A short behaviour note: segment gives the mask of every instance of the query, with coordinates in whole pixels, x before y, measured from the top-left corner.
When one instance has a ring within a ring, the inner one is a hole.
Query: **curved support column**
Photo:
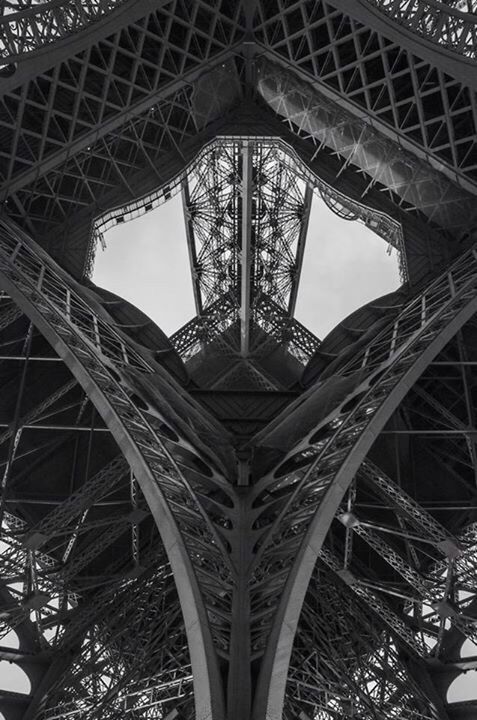
[[[258,552],[256,567],[260,573],[281,544],[288,548],[290,568],[285,589],[281,595],[263,662],[257,692],[253,718],[257,720],[281,720],[290,657],[301,610],[313,570],[330,525],[349,486],[370,448],[393,412],[430,362],[477,310],[477,252],[474,248],[459,258],[447,272],[438,278],[420,295],[410,301],[395,321],[369,344],[360,350],[346,366],[338,369],[339,375],[356,379],[354,389],[335,411],[308,435],[270,475],[257,485],[257,498],[289,476],[293,488]]]
[[[193,670],[196,716],[202,720],[220,720],[224,717],[221,681],[204,602],[191,559],[179,525],[196,512],[201,516],[193,491],[170,455],[152,418],[139,408],[121,381],[121,368],[150,372],[145,362],[122,337],[90,308],[83,298],[76,294],[66,274],[29,239],[2,220],[0,227],[0,283],[45,337],[68,367],[94,404],[134,472],[156,522],[174,574],[185,624]],[[192,519],[189,539],[193,544],[196,524]],[[202,528],[197,531],[203,540],[204,532]],[[170,508],[176,507],[176,515]]]

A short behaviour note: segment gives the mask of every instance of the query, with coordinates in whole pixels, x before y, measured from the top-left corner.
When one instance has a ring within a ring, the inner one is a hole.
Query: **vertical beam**
[[[244,140],[242,147],[242,198],[241,221],[241,251],[240,258],[241,272],[240,305],[241,347],[241,357],[247,357],[249,353],[250,339],[250,318],[252,247],[252,201],[253,185],[252,174],[253,170],[252,161],[252,148],[249,140]]]
[[[194,235],[194,227],[191,214],[191,204],[188,178],[186,176],[182,183],[182,200],[188,250],[192,279],[194,299],[196,308],[197,315],[201,316],[203,310],[200,286],[200,279],[198,274],[196,245]]]
[[[289,301],[288,312],[290,317],[294,316],[303,261],[306,240],[307,236],[313,193],[313,186],[309,183],[306,187],[303,208],[303,215],[301,221],[300,232],[298,240],[296,255],[296,267]]]
[[[468,359],[467,353],[462,334],[461,329],[456,336],[460,362],[460,370],[462,379],[467,416],[468,427],[472,429],[476,427],[476,416],[475,409],[472,398],[472,385],[468,367],[465,363]],[[469,453],[473,467],[474,479],[477,487],[477,446],[474,434],[469,434],[466,439],[468,446]]]
[[[11,472],[20,438],[21,434],[20,419],[21,421],[21,410],[26,383],[26,379],[33,335],[33,325],[30,321],[29,327],[24,345],[25,349],[22,370],[19,382],[17,399],[16,400],[15,411],[10,438],[7,462],[0,485],[0,528],[2,524],[4,516],[7,490],[7,486],[10,478]]]
[[[249,570],[252,556],[250,535],[250,499],[242,495],[237,504],[237,513],[234,520],[234,535],[232,539],[232,556],[235,565],[238,569],[235,587],[233,592],[232,609],[232,627],[230,647],[230,655],[227,692],[228,720],[244,720],[250,718],[252,689],[251,678],[250,594],[249,589]]]

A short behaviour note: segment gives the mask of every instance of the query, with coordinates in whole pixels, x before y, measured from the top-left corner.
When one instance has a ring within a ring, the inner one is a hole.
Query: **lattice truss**
[[[252,177],[250,189],[244,187],[244,180],[242,144],[222,142],[213,153],[208,163],[196,168],[188,181],[186,211],[193,237],[195,262],[193,268],[197,291],[198,312],[205,310],[223,295],[229,295],[239,306],[240,240],[242,229],[241,206],[249,191],[252,206],[251,223],[251,306],[261,294],[274,298],[284,312],[291,312],[296,297],[298,276],[298,256],[303,250],[303,227],[309,211],[309,202],[305,203],[306,184],[281,150],[274,145],[254,142],[251,148]]]
[[[6,400],[1,434],[2,633],[17,632],[21,650],[2,649],[2,656],[24,666],[32,680],[31,695],[1,694],[5,712],[32,718],[163,718],[169,713],[222,720],[226,679],[230,718],[240,720],[253,701],[256,718],[427,718],[454,718],[466,709],[444,704],[448,682],[433,675],[433,663],[445,674],[461,668],[459,649],[466,638],[475,641],[475,333],[477,273],[475,249],[464,254],[437,277],[385,313],[388,322],[365,327],[356,342],[340,347],[306,397],[256,439],[257,458],[248,475],[254,483],[239,495],[233,487],[237,470],[229,439],[119,327],[28,238],[1,222],[0,267],[5,291],[0,302],[1,377]],[[111,33],[101,18],[114,4],[30,3],[2,5],[1,192],[7,211],[80,276],[91,258],[90,227],[103,228],[165,200],[184,183],[198,299],[208,332],[221,334],[223,317],[241,318],[244,259],[236,244],[248,200],[251,248],[249,307],[268,334],[276,331],[293,306],[308,175],[297,175],[280,149],[266,144],[252,150],[249,190],[245,193],[243,156],[230,141],[216,147],[207,163],[186,176],[186,169],[226,113],[248,95],[250,117],[263,121],[262,131],[281,117],[308,160],[333,157],[340,177],[379,207],[416,220],[417,235],[427,225],[439,237],[468,244],[473,232],[477,159],[475,100],[465,68],[475,49],[475,17],[430,1],[362,3],[326,2],[259,1],[254,18],[239,4],[171,1],[151,11],[150,3],[125,4],[112,14]],[[40,46],[93,21],[72,52],[59,43],[47,63]],[[204,322],[199,315],[180,339],[185,353],[204,340]],[[433,49],[415,39],[423,37],[453,52],[452,74]],[[259,284],[279,299],[258,316]],[[398,42],[387,13],[412,32]],[[323,193],[343,215],[356,215],[350,205]],[[46,494],[34,495],[33,478]]]
[[[474,17],[468,15],[476,15],[477,7],[474,0],[451,0],[445,3],[444,7],[433,2],[410,2],[406,0],[367,0],[381,11],[408,29],[418,34],[424,38],[466,57],[475,59],[477,51],[477,24]]]
[[[2,4],[1,12],[0,35],[1,57],[11,60],[78,31],[123,4],[125,0],[91,0],[87,3],[82,3],[75,0],[61,0],[57,2],[43,2],[39,0],[8,0]],[[474,0],[457,0],[439,5],[433,2],[401,0],[366,0],[371,4],[407,28],[427,39],[448,49],[467,57],[475,58],[476,32],[476,20],[466,14],[475,14],[476,9]]]
[[[316,569],[306,598],[299,630],[295,642],[294,655],[290,669],[285,718],[301,717],[328,720],[351,717],[398,718],[413,720],[433,720],[439,716],[428,696],[410,676],[397,648],[392,634],[376,627],[376,620],[368,607],[360,605],[326,566],[320,564]]]
[[[434,497],[427,510],[368,460],[358,474],[336,518],[336,525],[322,551],[307,597],[294,650],[289,681],[289,711],[303,703],[310,706],[310,717],[353,717],[355,712],[374,713],[376,717],[439,718],[443,702],[437,695],[429,696],[419,685],[427,673],[416,671],[420,663],[440,660],[473,668],[475,658],[460,661],[459,648],[465,639],[477,640],[474,612],[476,596],[476,527],[474,521],[455,537],[432,516],[437,508],[444,518],[455,512],[455,505]],[[376,573],[375,556],[380,558],[395,575],[393,580],[387,572]],[[310,656],[308,648],[317,646],[316,636],[329,645],[321,650]],[[339,598],[339,610],[333,605],[334,621],[330,616],[330,599],[327,592]],[[465,515],[468,500],[453,500]],[[366,636],[372,628],[375,640],[366,649]],[[337,638],[335,627],[341,622],[345,636]],[[338,685],[344,677],[351,681],[345,691]],[[367,545],[368,557],[363,552],[362,540]],[[342,652],[343,643],[347,643],[348,654]],[[472,473],[476,466],[468,464]]]
[[[169,175],[171,163],[173,174],[184,163],[183,146],[186,139],[197,134],[203,126],[221,115],[240,93],[236,70],[231,73],[225,55],[237,40],[240,7],[211,7],[206,3],[188,4],[178,0],[154,10],[146,2],[135,8],[124,8],[124,23],[113,33],[105,29],[98,40],[75,55],[43,63],[44,71],[27,82],[27,97],[18,92],[12,79],[11,92],[2,92],[2,155],[0,173],[4,199],[9,196],[9,211],[24,222],[37,237],[51,231],[63,233],[71,215],[79,212],[84,218],[75,227],[83,227],[78,259],[73,256],[70,266],[81,275],[84,270],[91,220],[106,209],[133,200],[161,184]],[[94,3],[35,3],[21,14],[25,22],[45,21],[45,33],[48,24],[43,15],[50,11],[60,17],[74,8],[94,11]],[[216,66],[204,81],[198,77],[204,64]],[[26,195],[12,197],[12,191],[29,185]],[[19,31],[17,42],[28,37]],[[72,153],[67,149],[71,142],[76,146]],[[177,84],[177,75],[185,79]]]
[[[431,62],[421,59],[417,45],[411,49],[387,37],[384,31],[374,29],[360,17],[359,10],[351,15],[341,9],[341,3],[286,3],[282,10],[274,3],[259,5],[260,20],[256,26],[256,38],[267,50],[266,57],[278,64],[272,69],[266,60],[260,60],[259,91],[278,113],[285,117],[293,131],[313,140],[320,148],[329,147],[347,164],[355,166],[370,179],[366,192],[377,182],[384,190],[397,194],[397,205],[420,210],[444,228],[457,227],[459,206],[470,202],[475,189],[477,151],[475,141],[476,116],[473,90]],[[424,2],[379,2],[379,7],[396,17],[408,13],[425,21],[433,14],[446,21],[446,7]],[[467,16],[466,20],[475,34],[476,16]],[[429,158],[436,170],[424,169]],[[356,107],[365,112],[365,120],[356,111]],[[444,172],[448,180],[441,176],[437,170]],[[314,82],[313,90],[307,82]],[[466,231],[462,223],[460,233]]]
[[[48,63],[33,63],[34,54],[26,52],[18,59],[19,68],[28,67],[26,80],[4,79],[0,118],[2,126],[2,199],[8,198],[8,211],[45,242],[54,235],[58,241],[48,240],[52,249],[63,254],[60,238],[68,237],[70,268],[80,276],[87,260],[90,224],[94,216],[149,191],[182,164],[185,142],[241,100],[240,82],[247,82],[250,94],[254,92],[240,46],[246,22],[240,4],[214,7],[200,1],[188,7],[176,0],[156,10],[120,7],[123,27],[108,35],[106,23],[95,24],[94,41],[76,54],[56,56]],[[375,183],[397,194],[397,204],[412,213],[424,206],[434,222],[442,215],[443,228],[461,234],[458,223],[470,205],[466,182],[473,179],[475,122],[473,94],[465,82],[446,73],[431,61],[419,58],[418,48],[408,49],[328,3],[288,3],[283,6],[269,2],[258,6],[254,38],[268,63],[286,60],[287,67],[305,81],[318,81],[333,97],[327,99],[329,130],[312,134],[319,147],[328,147],[340,157],[345,167],[357,165],[368,179],[368,194]],[[18,5],[18,13],[4,16],[4,34],[19,41],[29,33],[11,30],[7,17],[33,23],[43,16],[46,29],[48,12],[68,15],[75,3]],[[402,143],[409,152],[399,169],[391,156],[390,139]],[[414,10],[421,18],[434,11],[432,3],[402,3],[402,12]],[[374,120],[375,132],[356,115],[356,103]],[[287,105],[292,129],[310,134]],[[352,153],[350,146],[363,133],[363,152]],[[338,113],[332,109],[333,99],[351,102]],[[440,17],[454,17],[451,10],[439,8]],[[427,160],[436,168],[425,179]],[[442,182],[435,170],[447,174],[448,184]],[[340,132],[346,128],[345,143],[340,143]],[[81,3],[82,7],[94,11],[95,5]],[[263,83],[258,75],[259,92],[263,93]],[[370,154],[380,161],[369,162]],[[363,155],[366,146],[368,162]]]
[[[329,540],[335,549],[324,548],[309,590],[296,641],[289,678],[288,713],[291,718],[298,708],[308,706],[308,716],[321,718],[365,716],[382,717],[439,718],[439,699],[428,696],[418,684],[419,674],[409,676],[410,658],[403,663],[403,648],[407,645],[404,657],[410,654],[420,659],[446,657],[445,642],[452,633],[475,639],[475,621],[472,610],[475,605],[476,547],[475,524],[471,524],[456,541],[449,540],[449,534],[387,477],[368,464],[352,489],[351,495],[356,498],[356,488],[371,482],[381,489],[381,497],[395,498],[394,510],[398,521],[395,525],[381,524],[378,532],[373,532],[377,524],[365,520],[359,521],[347,511],[338,517],[348,528],[343,543],[334,536]],[[402,583],[380,582],[366,571],[356,552],[352,561],[350,526],[411,585],[410,591]],[[387,539],[390,534],[404,539],[411,560],[406,561]],[[402,615],[393,612],[383,597],[401,600]],[[439,548],[443,560],[431,559],[428,549]],[[360,565],[359,578],[349,569]],[[425,525],[427,531],[413,536],[413,530],[422,531]],[[345,506],[353,506],[353,499],[349,497]],[[370,632],[374,634],[372,642],[367,636]],[[453,662],[459,662],[457,653]]]
[[[470,400],[475,326],[467,324],[429,367],[407,400],[405,416],[415,415],[425,426],[408,428],[410,435],[438,435],[425,449],[446,462],[446,469],[459,479],[462,492],[436,504],[434,475],[431,513],[406,492],[409,481],[396,482],[368,460],[337,510],[336,524],[321,554],[301,617],[291,667],[286,712],[306,712],[311,717],[361,716],[368,717],[438,717],[437,702],[422,694],[396,648],[420,658],[445,656],[450,631],[462,638],[475,636],[475,523],[461,532],[462,512],[475,504],[473,424]],[[44,710],[44,717],[59,717],[67,711],[82,717],[114,717],[132,707],[139,717],[159,717],[157,707],[185,694],[191,674],[180,674],[176,667],[166,672],[168,657],[177,659],[178,648],[171,641],[185,647],[182,624],[174,630],[179,607],[170,584],[171,572],[156,543],[142,551],[136,526],[144,521],[145,504],[123,459],[116,457],[38,522],[29,525],[3,510],[4,565],[7,630],[31,628],[41,648],[64,647],[83,638],[79,656],[50,690],[50,708]],[[426,346],[475,295],[472,255],[467,256],[408,305],[382,336],[366,347],[344,372],[355,383],[354,367],[384,370],[395,352],[394,362],[414,357],[417,339]],[[91,405],[68,373],[55,379],[60,387],[22,414],[18,411],[2,437],[5,453],[3,484],[15,487],[17,496],[4,496],[12,506],[21,502],[21,481],[38,465],[38,472],[52,448],[27,442],[27,433],[54,430],[55,452],[64,441],[62,433],[88,431],[86,437],[105,431],[100,421],[93,422]],[[58,363],[56,357],[6,296],[2,301],[3,362],[6,378],[10,377],[10,362],[22,376],[29,363]],[[285,519],[291,533],[278,554],[274,547],[274,572],[283,578],[288,551],[293,550],[311,508],[316,503],[328,477],[311,475],[301,512]],[[124,347],[116,354],[104,322],[90,325],[84,310],[70,297],[70,313],[110,361],[124,355]],[[260,522],[254,526],[263,537],[278,502],[277,493],[296,483],[296,475],[282,466],[279,483],[265,479],[269,493],[276,494],[266,514],[258,502]],[[252,588],[252,617],[264,633],[263,607],[271,607],[270,589],[278,587],[268,573],[268,583]],[[91,575],[91,563],[129,532],[131,545],[98,576]],[[167,637],[157,654],[158,672],[151,670],[158,634],[148,640],[152,622],[159,622],[163,631],[166,616]],[[362,390],[341,406],[341,416],[352,415],[363,402]],[[212,601],[210,617],[224,632],[225,605]],[[101,503],[113,499],[120,505],[121,491],[125,496],[121,515],[101,512]],[[376,560],[366,559],[361,541],[392,569],[387,577]],[[325,447],[326,425],[311,438],[313,447]],[[434,515],[451,512],[457,502],[460,511],[442,525]],[[130,684],[132,669],[125,675],[124,664],[129,656],[138,682]],[[221,510],[214,518],[220,526],[226,514],[233,523],[234,512]],[[50,279],[42,281],[50,301],[56,296]],[[130,351],[129,362],[143,370],[148,367]],[[367,400],[363,417],[369,419],[377,407]],[[330,424],[335,436],[346,422],[338,418]],[[375,398],[380,382],[370,386]],[[429,415],[428,408],[438,409],[438,416]],[[225,601],[223,580],[219,595]],[[75,698],[80,678],[82,692]],[[383,386],[389,395],[390,379]],[[145,601],[145,615],[138,613]]]
[[[290,146],[276,138],[220,138],[207,145],[184,173],[167,186],[167,192],[176,191],[182,181],[184,208],[197,316],[173,335],[172,342],[186,362],[199,352],[207,342],[220,340],[222,353],[231,355],[240,352],[240,345],[233,336],[224,337],[225,331],[238,321],[244,310],[241,285],[244,273],[242,229],[246,220],[243,214],[244,203],[250,200],[251,250],[247,271],[250,275],[248,298],[250,321],[280,342],[286,342],[289,352],[304,365],[318,348],[318,340],[293,317],[296,301],[313,191],[337,215],[347,220],[361,222],[383,238],[398,251],[402,280],[407,279],[401,226],[390,217],[346,196],[332,187],[311,171]],[[164,189],[122,209],[123,216],[128,220],[145,207],[149,210],[164,199]],[[244,146],[250,147],[252,168],[251,186],[246,188],[243,177]],[[264,352],[263,339],[253,346],[253,353]],[[97,223],[111,222],[111,214]]]
[[[24,290],[43,294],[42,312],[50,324],[53,312],[61,326],[57,339],[67,337],[68,354],[79,341],[74,354],[94,374],[93,357],[98,351],[96,380],[109,406],[114,401],[111,381],[117,385],[116,409],[134,437],[142,458],[156,479],[143,489],[149,498],[146,502],[122,455],[103,465],[118,449],[87,398],[43,339],[14,307],[7,296],[3,296],[4,362],[12,396],[5,423],[2,508],[9,502],[13,488],[24,479],[28,494],[33,473],[46,474],[50,460],[54,465],[48,486],[56,496],[47,495],[46,505],[58,506],[39,521],[32,510],[22,522],[9,513],[17,524],[13,535],[9,524],[5,525],[3,559],[6,569],[4,628],[18,628],[29,622],[28,654],[48,660],[46,685],[34,677],[32,696],[3,695],[3,703],[18,702],[36,717],[62,717],[67,712],[83,717],[122,717],[126,711],[133,717],[163,717],[173,707],[189,717],[193,717],[193,692],[188,647],[176,585],[181,573],[169,566],[148,509],[152,494],[159,492],[165,509],[179,520],[190,557],[196,565],[217,643],[229,630],[219,609],[230,602],[223,590],[230,575],[229,563],[213,525],[198,502],[199,476],[207,483],[214,474],[193,448],[225,445],[217,430],[187,400],[174,416],[184,439],[197,421],[201,428],[193,443],[183,442],[168,423],[138,409],[147,410],[152,388],[147,384],[157,366],[137,353],[137,345],[121,335],[107,313],[94,311],[60,271],[25,245],[19,265]],[[42,363],[58,365],[52,389],[45,380]],[[171,442],[183,445],[175,462],[164,445]],[[60,481],[70,466],[71,490],[66,492]],[[23,583],[10,595],[9,579]],[[173,392],[170,377],[163,389],[166,396]],[[217,497],[221,482],[219,473],[213,486]],[[124,390],[120,390],[118,371],[124,374]],[[47,441],[33,442],[45,432]],[[28,611],[36,611],[32,621],[28,620]],[[171,536],[167,542],[177,544],[177,537]],[[24,508],[22,494],[17,502]],[[183,472],[192,474],[186,482]],[[35,362],[35,371],[26,373]]]
[[[465,511],[455,520],[457,527],[446,529],[406,494],[405,488],[416,472],[424,477],[432,470],[424,461],[419,471],[415,465],[418,455],[405,456],[404,467],[392,467],[401,485],[366,463],[348,497],[342,490],[346,464],[354,462],[352,449],[365,442],[364,427],[371,428],[373,418],[384,402],[391,403],[394,382],[391,378],[400,365],[407,378],[414,358],[422,353],[414,343],[431,343],[433,323],[437,321],[433,297],[440,302],[458,292],[455,287],[447,290],[437,281],[424,295],[411,301],[375,342],[355,350],[358,354],[334,363],[319,386],[316,397],[326,406],[329,391],[333,393],[338,406],[343,392],[341,408],[324,417],[306,441],[301,441],[271,476],[260,481],[256,489],[255,507],[261,507],[265,533],[258,542],[252,579],[260,587],[264,572],[270,577],[268,596],[257,605],[261,622],[253,627],[262,632],[266,628],[265,609],[270,607],[286,572],[287,558],[295,557],[306,534],[308,557],[311,550],[369,607],[406,650],[420,657],[437,656],[445,645],[443,637],[454,626],[462,639],[474,636],[473,600],[475,596],[474,572],[475,544],[472,527],[458,539],[453,532],[466,524],[466,506],[475,495],[473,448],[467,441],[465,430],[472,421],[474,400],[469,400],[469,380],[462,375],[467,361],[472,366],[472,354],[462,357],[463,369],[453,347],[446,348],[453,359],[452,375],[459,384],[459,408],[456,394],[450,402],[454,412],[442,411],[448,422],[460,423],[459,454],[446,448],[445,443],[432,443],[432,452],[449,459],[444,464],[462,463],[457,473],[462,485],[462,495],[457,502],[456,488],[448,489],[443,481],[442,510],[452,514],[454,499]],[[298,678],[303,667],[306,642],[300,633],[306,633],[306,615],[300,618],[292,663]],[[310,663],[307,680],[297,681],[296,698],[306,696],[306,687],[326,690],[312,678],[316,663]],[[325,540],[323,526],[336,512],[338,525],[347,530],[333,530],[322,552],[315,549]],[[423,482],[417,491],[435,500],[440,481],[434,475],[434,481]],[[342,692],[331,700],[317,700],[316,711],[331,710],[343,701]],[[414,426],[411,421],[402,434],[434,435],[433,428]],[[352,690],[340,712],[352,718],[357,699]],[[389,462],[389,447],[377,443],[374,450],[382,462]],[[285,441],[286,425],[282,431],[263,440],[266,446]],[[359,512],[352,513],[355,493],[363,492]],[[475,305],[474,290],[464,280],[465,295]],[[314,618],[316,632],[323,633],[322,617],[319,611]],[[464,344],[469,354],[474,346],[472,328]],[[374,504],[365,499],[369,483],[373,484]],[[444,398],[442,390],[434,383],[431,396]],[[384,668],[381,686],[383,694],[390,674]],[[386,517],[376,497],[386,495]],[[453,444],[456,433],[451,429],[442,433]],[[385,717],[389,710],[373,708],[376,717]],[[426,328],[418,341],[417,324],[424,322]],[[356,394],[350,396],[346,386],[348,381]],[[313,647],[314,639],[308,635],[308,648]],[[439,358],[436,366],[450,362]],[[372,548],[372,553],[365,549],[363,541]],[[344,499],[335,506],[337,496]],[[450,321],[450,310],[444,322]],[[292,431],[292,418],[287,430]]]
[[[311,138],[318,145],[327,145],[341,158],[345,165],[352,165],[366,177],[371,178],[367,189],[377,183],[395,199],[398,206],[419,211],[432,223],[461,237],[466,235],[474,217],[474,197],[438,172],[431,169],[370,126],[354,118],[352,113],[343,109],[317,91],[311,92],[306,84],[300,85],[291,74],[275,66],[261,63],[259,88],[262,95],[278,114],[286,118],[292,130]],[[463,213],[467,220],[463,221]]]
[[[196,328],[201,340],[212,339],[219,333],[223,333],[241,317],[245,317],[251,332],[254,323],[281,340],[287,330],[291,339],[301,331],[294,332],[293,312],[295,306],[306,232],[311,205],[312,188],[280,145],[272,142],[223,140],[216,142],[202,162],[194,164],[184,183],[184,203],[197,313]],[[189,336],[186,349],[182,332],[174,340],[183,353],[194,340]],[[244,247],[244,236],[247,232],[249,248]],[[244,166],[248,161],[251,165],[248,171]],[[303,327],[301,335],[307,334]]]
[[[7,718],[14,707],[41,719],[72,718],[162,717],[173,702],[175,708],[192,701],[190,663],[183,621],[172,572],[139,487],[126,462],[79,385],[37,331],[6,295],[2,295],[0,319],[1,335],[2,428],[0,438],[2,499],[1,504],[1,596],[0,645],[9,645],[15,632],[20,642],[20,650],[2,649],[2,658],[17,661],[32,681],[31,696],[2,692],[1,706]],[[30,483],[33,477],[48,479],[39,494]]]
[[[72,0],[65,2],[42,2],[42,0],[6,0],[2,5],[0,11],[0,57],[6,58],[11,61],[15,56],[20,56],[77,31],[98,19],[120,5],[125,0],[92,0],[87,3],[83,3],[78,0]],[[4,68],[4,74],[9,75],[15,68],[7,64]]]

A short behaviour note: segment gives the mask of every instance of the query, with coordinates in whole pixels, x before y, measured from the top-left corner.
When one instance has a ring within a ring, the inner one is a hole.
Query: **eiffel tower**
[[[477,16],[470,0],[7,0],[0,3],[0,369],[2,396],[0,407],[0,717],[11,720],[476,720],[477,700],[453,700],[448,689],[465,672],[477,669],[477,202]],[[106,230],[150,211],[181,193],[197,315],[170,338],[136,307],[91,281],[96,248]],[[294,318],[312,198],[317,195],[340,217],[365,224],[399,253],[402,286],[355,311],[321,340]],[[30,687],[23,692],[1,679],[22,672]]]

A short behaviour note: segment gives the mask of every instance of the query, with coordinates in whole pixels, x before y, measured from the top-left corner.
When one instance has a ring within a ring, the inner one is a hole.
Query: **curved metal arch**
[[[18,2],[18,11],[4,12],[0,18],[0,57],[9,60],[12,56],[16,59],[21,59],[23,55],[78,32],[107,15],[125,2],[125,0],[102,0],[94,2],[83,2],[79,0],[50,0],[37,5],[30,3],[23,3],[23,7]]]
[[[322,433],[310,432],[307,441],[290,453],[288,459],[309,456],[306,468],[259,550],[257,565],[281,539],[300,541],[292,543],[292,564],[267,646],[258,686],[253,717],[257,720],[279,720],[282,716],[285,688],[293,642],[308,585],[328,529],[351,482],[377,436],[393,412],[428,364],[477,310],[477,251],[475,247],[459,258],[449,270],[439,277],[420,295],[409,303],[395,321],[341,370],[341,374],[359,374],[351,409],[344,412],[347,402],[335,411],[335,419],[322,424]],[[257,496],[277,482],[273,474],[257,484]],[[300,533],[298,522],[306,526]]]
[[[202,516],[193,492],[163,444],[160,435],[143,411],[138,408],[121,383],[118,369],[131,367],[148,372],[148,368],[140,356],[77,295],[67,277],[32,241],[3,221],[0,236],[0,279],[4,288],[50,343],[82,386],[102,417],[130,465],[140,485],[157,525],[175,577],[186,629],[193,671],[196,712],[198,717],[221,720],[224,716],[221,681],[204,601],[180,525],[193,511]],[[200,532],[192,521],[189,534],[189,547],[199,538]],[[208,540],[218,555],[221,551],[214,536]]]
[[[366,2],[403,27],[430,42],[466,58],[473,60],[477,59],[477,18],[474,14],[451,7],[445,3],[434,0],[414,0],[410,3],[403,0],[366,0]]]

